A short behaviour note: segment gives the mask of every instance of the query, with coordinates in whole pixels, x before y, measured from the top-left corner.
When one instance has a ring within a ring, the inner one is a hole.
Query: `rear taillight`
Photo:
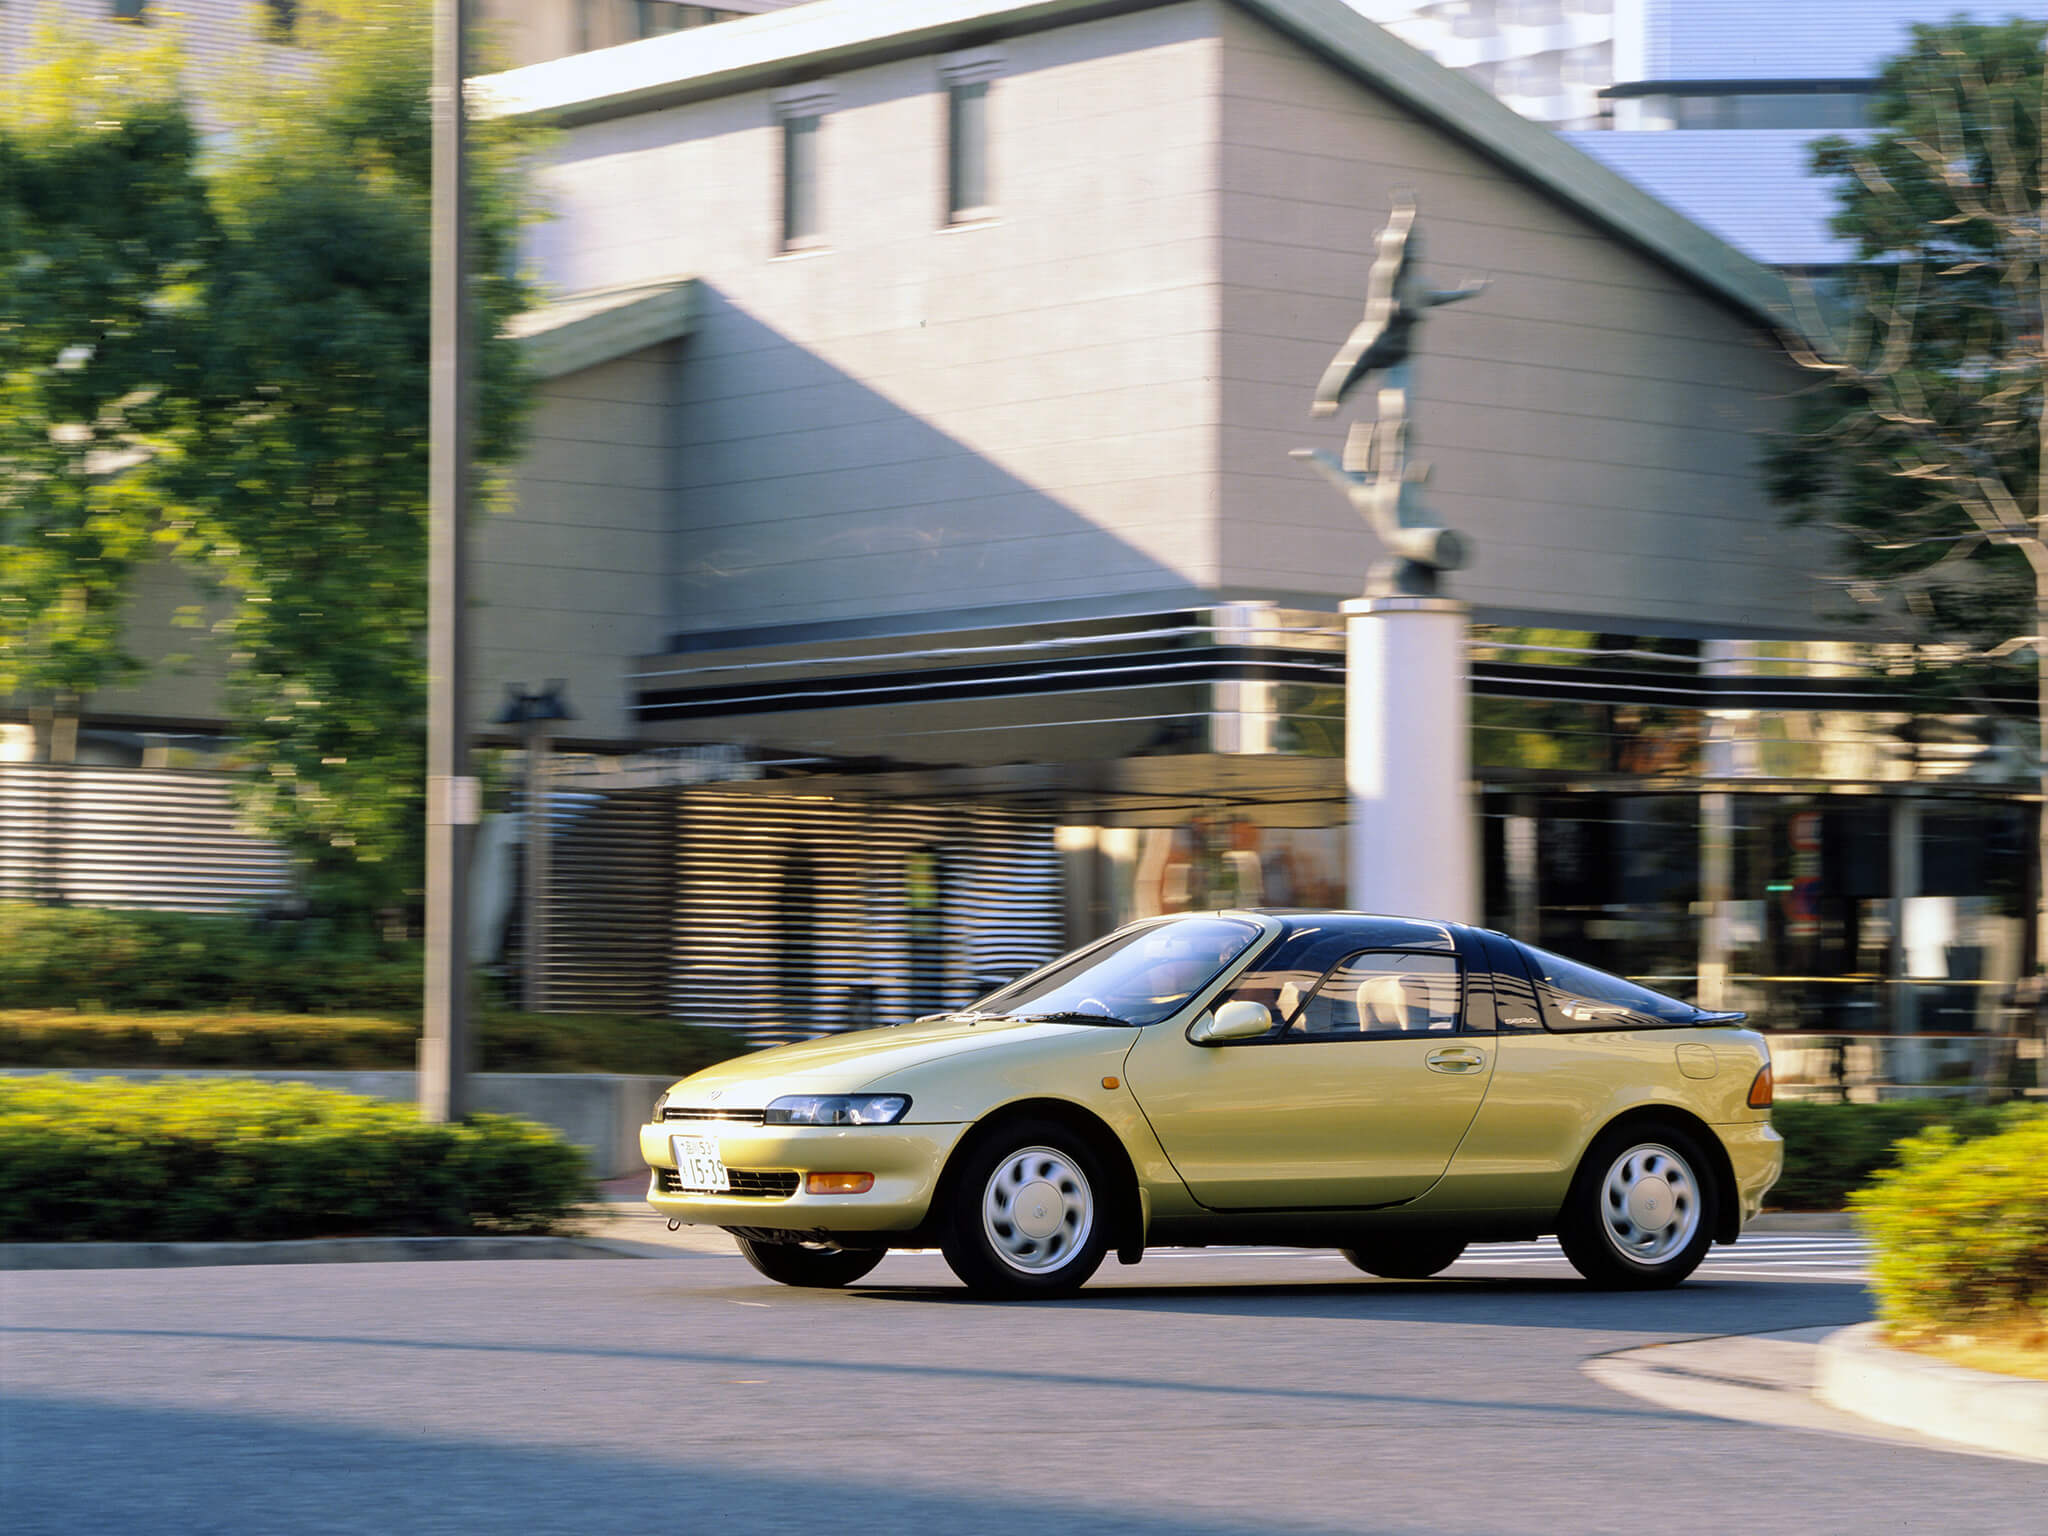
[[[1767,1062],[1756,1075],[1748,1091],[1747,1106],[1753,1109],[1768,1109],[1772,1107],[1774,1086],[1772,1065]]]

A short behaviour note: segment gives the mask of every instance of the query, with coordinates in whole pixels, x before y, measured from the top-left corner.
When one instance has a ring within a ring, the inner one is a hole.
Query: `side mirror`
[[[1229,1002],[1199,1018],[1189,1031],[1189,1039],[1198,1045],[1255,1038],[1270,1031],[1273,1021],[1271,1013],[1264,1005],[1246,999]]]

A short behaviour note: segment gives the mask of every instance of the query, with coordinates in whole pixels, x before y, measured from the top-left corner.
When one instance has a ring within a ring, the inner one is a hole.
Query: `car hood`
[[[944,1019],[896,1027],[864,1030],[781,1046],[739,1057],[691,1075],[669,1091],[677,1104],[699,1105],[708,1101],[723,1109],[759,1108],[782,1094],[849,1092],[864,1088],[898,1072],[940,1061],[998,1049],[1047,1045],[1065,1038],[1091,1049],[1112,1036],[1126,1043],[1137,1033],[1134,1026],[992,1020]]]

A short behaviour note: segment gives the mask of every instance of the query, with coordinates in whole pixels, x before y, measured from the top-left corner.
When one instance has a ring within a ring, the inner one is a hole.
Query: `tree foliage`
[[[2041,224],[2043,23],[2019,20],[1997,25],[1916,26],[1912,46],[1886,67],[1877,99],[1875,134],[1818,144],[1814,167],[1835,180],[1840,199],[1834,230],[1853,241],[1863,264],[1848,282],[1845,319],[1794,347],[1816,378],[1792,431],[1774,442],[1767,461],[1772,489],[1802,519],[1820,521],[1843,535],[1839,584],[1881,638],[1907,643],[1946,672],[1950,688],[1996,680],[1996,663],[2034,630],[2034,570],[2048,570],[2036,514],[2042,392],[2043,236]]]
[[[258,82],[229,134],[234,146],[209,178],[221,234],[203,278],[205,315],[189,448],[162,477],[174,501],[193,510],[182,538],[236,600],[228,626],[234,727],[258,774],[244,801],[253,822],[298,852],[315,902],[361,910],[399,903],[418,882],[422,827],[431,155],[429,14],[400,0],[348,0],[301,20],[315,66]],[[515,454],[528,390],[504,324],[532,301],[514,266],[524,203],[516,128],[486,123],[471,128],[479,462],[502,465]]]
[[[422,822],[431,160],[431,15],[408,0],[333,0],[300,13],[291,63],[252,60],[207,106],[221,127],[203,143],[179,89],[174,27],[125,45],[42,43],[45,57],[0,104],[0,632],[0,690],[68,708],[139,668],[122,650],[122,598],[132,573],[156,546],[200,572],[230,600],[216,634],[229,655],[229,720],[252,776],[243,804],[250,821],[300,856],[308,895],[323,909],[363,912],[402,903],[419,882]],[[518,125],[473,122],[470,154],[478,460],[487,469],[515,455],[529,388],[504,325],[533,300],[516,271],[516,242],[526,209]]]
[[[0,693],[61,705],[134,672],[139,665],[121,645],[121,597],[131,571],[150,553],[159,522],[156,488],[147,468],[176,449],[199,275],[212,249],[212,219],[196,166],[199,146],[160,41],[98,50],[43,37],[37,57],[0,98]]]

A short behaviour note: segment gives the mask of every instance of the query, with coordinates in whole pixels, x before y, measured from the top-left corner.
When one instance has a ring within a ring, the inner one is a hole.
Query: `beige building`
[[[543,112],[566,125],[543,184],[556,218],[536,233],[533,258],[557,291],[581,297],[687,284],[690,335],[555,382],[515,519],[491,530],[489,549],[509,575],[506,624],[551,600],[585,612],[608,590],[623,646],[638,614],[694,645],[738,631],[1043,622],[1057,604],[1079,617],[1253,601],[1327,613],[1357,590],[1375,549],[1366,528],[1287,452],[1342,440],[1305,411],[1312,381],[1359,313],[1373,236],[1398,190],[1419,194],[1434,272],[1494,279],[1488,295],[1429,324],[1418,417],[1436,505],[1479,549],[1457,586],[1485,622],[1559,623],[1614,632],[1787,637],[1815,633],[1814,586],[1758,483],[1758,446],[1794,376],[1775,343],[1777,280],[1338,5],[1179,3],[1048,26],[1047,6],[826,1],[778,17],[514,72],[489,83],[504,110]],[[949,100],[965,86],[981,92],[987,198],[962,215],[948,207]],[[806,139],[813,227],[788,233],[784,159]],[[615,690],[592,696],[594,726],[633,738],[634,703]],[[957,49],[1014,12],[1009,36]]]

